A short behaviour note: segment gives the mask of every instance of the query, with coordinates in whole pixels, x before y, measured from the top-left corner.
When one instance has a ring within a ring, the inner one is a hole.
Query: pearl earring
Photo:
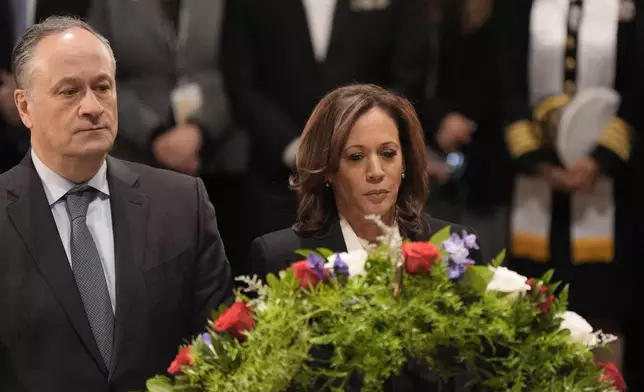
[[[401,177],[403,180],[405,177],[405,172],[402,172]]]
[[[328,182],[324,182],[326,183],[324,184],[326,188],[330,188],[331,184],[331,183],[330,181],[326,181]]]

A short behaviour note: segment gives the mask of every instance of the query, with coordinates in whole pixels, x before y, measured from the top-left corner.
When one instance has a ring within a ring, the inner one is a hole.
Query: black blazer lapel
[[[337,253],[346,252],[347,249],[340,225],[339,219],[335,219],[332,223],[327,233],[323,235],[315,237],[314,236],[302,237],[302,247],[305,249],[310,249],[314,250],[318,248],[325,248]]]
[[[49,286],[54,296],[60,304],[84,345],[101,370],[107,375],[107,369],[100,354],[91,330],[80,295],[48,202],[40,179],[29,155],[20,163],[19,170],[14,171],[13,188],[10,192],[11,198],[16,200],[7,207],[7,213],[27,248],[37,267]]]
[[[145,251],[149,206],[149,197],[139,189],[138,175],[134,173],[120,161],[108,156],[108,181],[110,189],[110,200],[114,238],[116,281],[116,317],[114,348],[114,357],[112,361],[110,374],[114,377],[120,355],[126,349],[125,344],[128,326],[127,322],[139,289],[143,284],[143,278],[140,266],[145,256]]]

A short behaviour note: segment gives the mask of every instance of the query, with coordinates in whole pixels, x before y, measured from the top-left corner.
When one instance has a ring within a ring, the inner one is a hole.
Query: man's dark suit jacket
[[[257,238],[253,242],[251,248],[251,275],[255,274],[263,280],[268,273],[276,274],[303,258],[295,253],[296,249],[307,249],[326,248],[336,252],[346,252],[347,250],[339,220],[335,219],[326,234],[315,236],[301,236],[292,229],[287,229],[267,234]],[[449,392],[458,386],[462,392],[464,383],[459,379],[442,382],[424,366],[411,359],[399,375],[389,380],[385,386],[385,391],[389,392],[442,391]],[[475,234],[472,229],[423,215],[423,230],[417,235],[400,234],[405,238],[415,241],[428,241],[433,234],[447,226],[451,226],[451,231],[460,235],[465,231],[471,234]],[[347,391],[361,391],[361,382],[359,377],[353,377],[349,383]],[[476,251],[470,256],[477,264],[481,264],[480,251]],[[315,351],[314,356],[327,356],[328,352],[325,348]]]
[[[320,99],[333,89],[350,83],[374,83],[400,92],[416,103],[423,97],[429,65],[429,9],[425,0],[390,0],[387,8],[376,10],[351,10],[352,0],[337,0],[326,59],[322,62],[316,61],[310,36],[306,13],[302,0],[265,1],[261,0],[235,0],[227,2],[223,35],[222,60],[226,83],[231,95],[232,108],[252,139],[253,151],[251,164],[256,171],[286,184],[288,172],[282,162],[283,151],[292,140],[300,135],[309,116]]]
[[[113,225],[116,271],[116,318],[113,360],[109,369],[104,365],[93,337],[75,281],[39,176],[29,156],[17,166],[0,176],[0,339],[0,391],[90,391],[95,392],[144,390],[146,378],[164,373],[184,340],[204,330],[211,310],[230,300],[232,283],[223,245],[217,229],[215,213],[201,180],[175,173],[109,158],[107,171]]]

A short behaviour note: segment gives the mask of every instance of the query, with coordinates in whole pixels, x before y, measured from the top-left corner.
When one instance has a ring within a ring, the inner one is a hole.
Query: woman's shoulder
[[[292,251],[298,247],[301,243],[301,237],[291,228],[284,229],[268,233],[255,238],[253,242],[253,246],[261,247],[264,252],[269,253],[280,253],[286,251]]]
[[[450,227],[452,233],[462,234],[464,230],[468,234],[475,234],[472,228],[467,226],[447,221],[432,217],[428,214],[423,214],[422,219],[425,225],[427,226],[426,229],[431,235],[445,228],[446,227]]]
[[[258,237],[254,239],[251,245],[250,270],[251,275],[256,274],[261,277],[265,276],[268,273],[277,273],[281,270],[287,267],[301,257],[294,252],[302,247],[302,238],[291,228],[287,228],[282,230],[271,232]]]

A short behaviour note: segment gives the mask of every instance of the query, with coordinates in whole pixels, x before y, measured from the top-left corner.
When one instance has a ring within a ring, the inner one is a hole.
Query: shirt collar
[[[369,241],[358,237],[347,220],[340,215],[340,225],[347,249],[348,253],[357,250],[366,250],[370,246]],[[399,233],[399,228],[396,223],[396,229]]]
[[[65,178],[52,170],[43,163],[38,157],[33,149],[31,149],[31,157],[36,170],[43,184],[47,199],[50,206],[54,204],[64,196],[77,184]],[[107,178],[107,165],[105,160],[96,175],[86,183],[106,196],[110,196]]]

